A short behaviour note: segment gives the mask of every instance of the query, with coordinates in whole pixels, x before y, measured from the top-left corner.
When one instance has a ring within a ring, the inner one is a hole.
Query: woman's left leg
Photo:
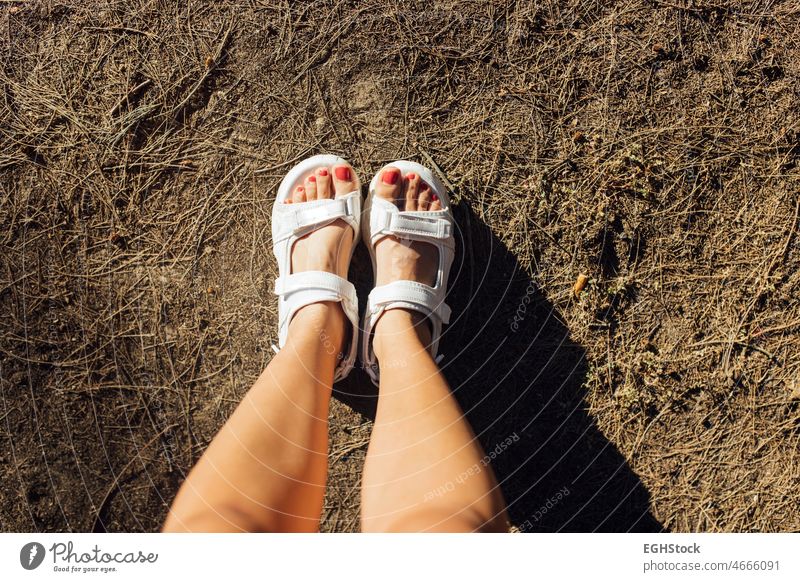
[[[190,473],[174,501],[163,531],[318,531],[327,470],[328,411],[335,369],[350,325],[339,303],[322,302],[300,308],[290,322],[287,343],[272,360]],[[353,240],[353,230],[343,221],[339,220],[297,240],[292,251],[292,272],[324,270],[346,278]],[[290,204],[345,195],[357,186],[353,170],[345,164],[329,168],[320,168],[294,191]]]
[[[171,508],[163,531],[318,531],[327,470],[328,410],[335,365],[347,321],[338,304],[324,303],[306,306],[291,321],[288,343],[272,360],[188,476]]]

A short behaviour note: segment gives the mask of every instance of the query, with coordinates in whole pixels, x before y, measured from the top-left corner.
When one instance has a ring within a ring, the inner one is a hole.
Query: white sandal
[[[437,357],[442,326],[450,321],[450,309],[445,302],[449,272],[455,255],[454,222],[446,189],[432,171],[418,163],[407,161],[396,161],[388,165],[399,169],[403,178],[409,173],[415,173],[430,186],[441,202],[443,208],[438,211],[401,211],[394,203],[374,195],[382,169],[371,181],[365,207],[365,219],[362,224],[363,238],[369,249],[374,274],[376,270],[375,245],[384,237],[392,235],[402,240],[421,241],[435,246],[439,254],[439,263],[436,284],[432,287],[416,281],[399,280],[373,289],[369,296],[364,316],[361,352],[362,364],[374,383],[379,384],[379,370],[372,343],[372,334],[377,321],[386,310],[398,308],[410,309],[421,313],[427,317],[432,327],[430,354],[438,362],[442,357]]]
[[[272,227],[273,249],[279,268],[279,276],[275,282],[275,294],[279,296],[279,347],[284,347],[288,334],[289,323],[296,312],[304,306],[325,301],[340,302],[344,312],[352,325],[352,333],[350,343],[336,369],[334,381],[345,378],[353,368],[358,342],[358,302],[355,288],[351,282],[332,273],[317,271],[291,273],[291,253],[295,242],[300,238],[337,220],[343,220],[352,227],[354,233],[353,250],[357,244],[360,231],[361,205],[360,183],[354,173],[357,188],[347,195],[328,199],[321,199],[299,203],[286,203],[296,186],[300,184],[319,167],[329,167],[340,164],[347,164],[346,160],[334,155],[317,155],[300,162],[289,171],[280,184],[272,212]]]

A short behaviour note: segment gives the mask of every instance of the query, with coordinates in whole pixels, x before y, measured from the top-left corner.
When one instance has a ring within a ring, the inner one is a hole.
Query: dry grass
[[[446,335],[447,374],[487,450],[513,432],[521,440],[494,461],[516,525],[529,530],[791,531],[800,529],[800,354],[800,253],[798,213],[800,6],[796,1],[716,3],[707,0],[491,2],[192,2],[186,6],[159,0],[58,2],[41,0],[0,3],[0,210],[2,257],[0,276],[0,476],[1,530],[155,530],[183,476],[270,357],[276,329],[268,213],[278,179],[294,161],[318,151],[343,154],[366,179],[387,161],[407,157],[438,166],[454,191],[462,240],[451,301],[461,316]],[[343,394],[332,410],[331,487],[322,526],[327,530],[357,530],[358,486],[374,400]],[[546,514],[536,513],[563,486],[571,493]],[[581,272],[590,279],[577,299],[571,290]],[[368,383],[362,373],[346,386],[355,390]]]

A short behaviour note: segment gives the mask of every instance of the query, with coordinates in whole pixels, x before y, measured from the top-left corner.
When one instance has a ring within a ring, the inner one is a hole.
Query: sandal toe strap
[[[370,231],[373,244],[379,239],[389,235],[407,239],[433,242],[437,244],[452,245],[453,235],[452,219],[447,211],[426,211],[422,212],[408,211],[401,211],[392,203],[382,199],[373,197],[370,215]]]
[[[291,238],[296,239],[338,219],[345,219],[357,232],[358,228],[357,220],[361,213],[360,193],[355,191],[347,195],[335,198],[311,201],[297,204],[290,204],[282,203],[276,211],[276,222],[273,226],[274,234],[274,243]]]

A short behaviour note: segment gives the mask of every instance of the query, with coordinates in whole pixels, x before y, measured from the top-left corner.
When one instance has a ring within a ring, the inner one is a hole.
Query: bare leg
[[[428,326],[417,313],[396,309],[384,313],[375,328],[374,347],[379,362],[381,382],[375,423],[365,465],[362,496],[362,530],[367,531],[506,531],[507,520],[504,503],[491,468],[483,462],[484,454],[449,387],[426,349],[431,337]],[[404,244],[390,238],[378,242],[376,285],[400,279],[418,280],[430,284],[434,282],[437,260],[435,247],[421,243]],[[404,182],[392,177],[393,168],[386,168],[377,194],[393,199],[405,210],[435,210],[441,207],[426,185],[415,176]]]
[[[287,344],[272,360],[193,469],[176,497],[163,531],[318,531],[327,470],[328,408],[337,357],[346,339],[348,321],[338,303],[320,303],[301,308],[291,321]],[[322,270],[346,276],[353,231],[341,220],[298,240],[292,252],[292,271]],[[292,204],[329,196],[352,192],[354,177],[350,168],[343,172],[337,167],[318,169],[315,177],[293,193]]]

